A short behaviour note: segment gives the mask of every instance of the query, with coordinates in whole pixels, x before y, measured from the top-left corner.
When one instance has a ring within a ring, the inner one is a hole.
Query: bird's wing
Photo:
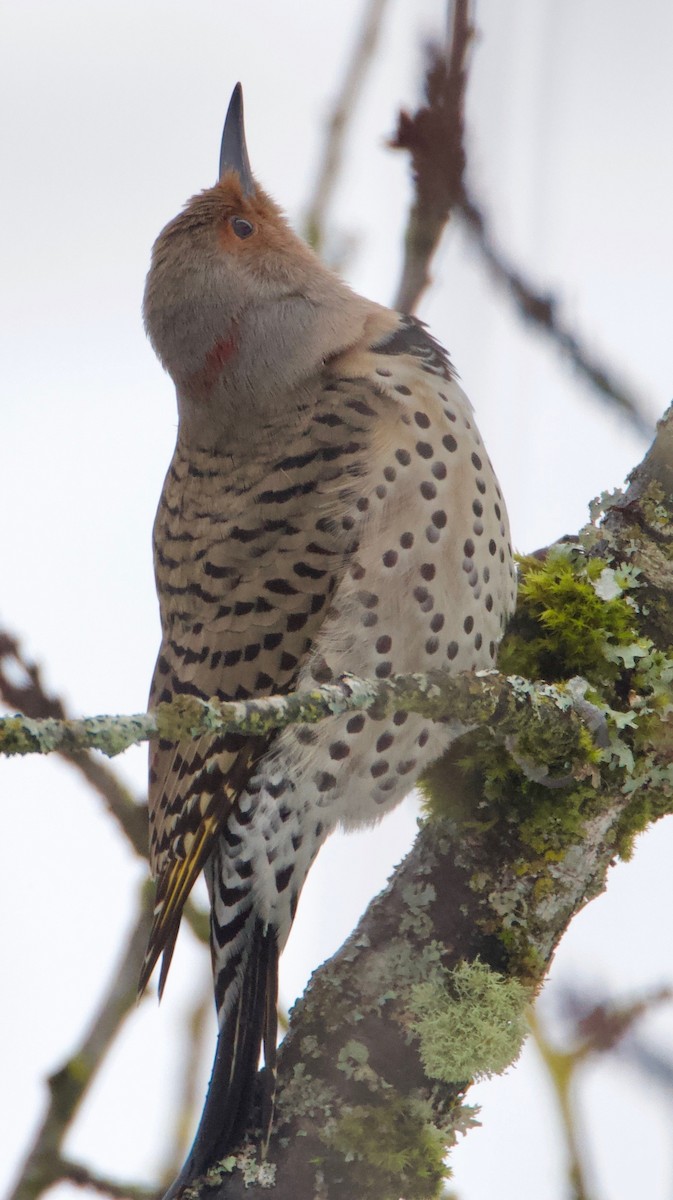
[[[356,550],[365,508],[357,506],[367,465],[372,432],[389,400],[372,392],[365,381],[340,380],[327,371],[316,399],[304,411],[299,428],[274,433],[275,453],[262,462],[251,460],[242,471],[217,471],[211,455],[206,463],[177,453],[166,481],[155,529],[157,576],[164,634],[152,685],[150,705],[184,694],[232,700],[291,691],[329,608],[330,598]],[[274,737],[258,738],[230,732],[179,743],[160,740],[151,747],[149,799],[152,867],[157,879],[155,915],[140,986],[146,985],[160,953],[164,955],[160,988],[166,977],[184,903],[232,807]]]

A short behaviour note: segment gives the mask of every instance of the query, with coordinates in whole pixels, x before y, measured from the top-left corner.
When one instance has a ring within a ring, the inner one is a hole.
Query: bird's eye
[[[246,219],[239,217],[233,217],[230,222],[233,230],[236,236],[241,239],[245,239],[251,236],[254,231],[254,226]]]

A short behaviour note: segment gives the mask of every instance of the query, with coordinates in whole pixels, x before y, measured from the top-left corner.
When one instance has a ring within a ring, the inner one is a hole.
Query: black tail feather
[[[265,1156],[268,1147],[273,1119],[275,1102],[277,1054],[278,1012],[278,954],[274,938],[274,951],[269,954],[267,964],[266,1004],[263,1039],[265,1065],[263,1073],[261,1107],[262,1152]]]
[[[275,1089],[275,1061],[278,954],[275,932],[257,922],[254,927],[237,1000],[219,1032],[214,1062],[203,1111],[191,1150],[179,1176],[163,1199],[173,1200],[187,1185],[237,1148],[246,1130],[254,1098],[260,1054],[263,1042],[266,1062],[262,1104],[264,1125],[263,1132],[266,1145],[273,1115],[273,1101]],[[267,1098],[268,1079],[272,1084]]]

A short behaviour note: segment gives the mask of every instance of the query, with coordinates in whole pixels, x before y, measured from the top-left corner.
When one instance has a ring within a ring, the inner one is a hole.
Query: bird
[[[453,672],[492,668],[517,589],[505,500],[449,355],[415,316],[397,312],[357,294],[301,239],[252,173],[245,137],[241,84],[233,90],[224,126],[217,183],[195,195],[159,235],[153,247],[142,308],[148,338],[176,388],[179,432],[154,523],[153,544],[162,638],[150,691],[150,708],[179,696],[243,701],[318,686],[350,673],[375,680],[442,667]],[[236,732],[214,733],[176,743],[161,738],[151,743],[149,777],[150,860],[157,887],[154,916],[139,987],[145,987],[161,955],[159,994],[163,991],[185,901],[203,871],[209,893],[211,957],[219,1033],[212,1075],[195,1141],[170,1197],[239,1145],[257,1103],[266,1145],[273,1114],[278,966],[309,868],[330,831],[375,825],[410,792],[419,776],[465,728],[400,710],[387,717],[353,711],[257,736]],[[259,1101],[258,1067],[263,1049],[265,1064]]]

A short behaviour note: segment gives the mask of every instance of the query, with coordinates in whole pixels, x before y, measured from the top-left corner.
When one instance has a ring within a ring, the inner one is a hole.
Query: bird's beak
[[[255,186],[250,167],[245,138],[242,89],[241,84],[237,83],[232,94],[225,121],[221,145],[219,168],[219,179],[227,170],[235,170],[239,177],[244,195],[251,195],[254,191]]]

